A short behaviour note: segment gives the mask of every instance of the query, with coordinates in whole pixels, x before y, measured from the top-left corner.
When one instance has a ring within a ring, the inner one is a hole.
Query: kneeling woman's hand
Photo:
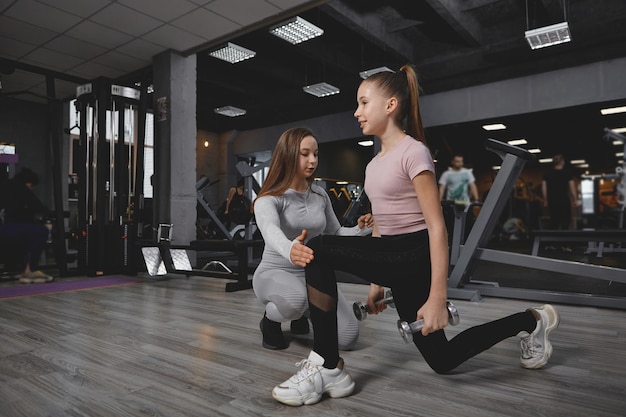
[[[297,237],[294,240],[295,243],[291,246],[290,257],[291,262],[295,265],[299,266],[304,267],[314,259],[313,250],[309,247],[304,244],[307,234],[307,230],[302,230],[302,233]]]

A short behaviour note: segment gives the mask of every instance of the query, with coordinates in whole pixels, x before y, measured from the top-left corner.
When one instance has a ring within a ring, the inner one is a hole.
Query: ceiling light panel
[[[522,138],[523,139],[509,140],[507,143],[510,145],[517,146],[527,144],[527,142],[526,140]]]
[[[232,43],[228,42],[226,45],[216,50],[209,53],[209,55],[214,57],[225,61],[231,63],[235,63],[240,62],[253,57],[256,55],[256,52]]]
[[[270,28],[270,33],[295,45],[322,35],[325,31],[318,27],[298,16],[278,24]]]
[[[525,33],[525,37],[531,49],[537,49],[555,45],[571,41],[571,36],[568,24],[566,21],[558,24],[548,26],[526,31]]]
[[[246,110],[242,109],[232,106],[222,106],[224,107],[219,107],[214,109],[215,113],[230,117],[235,117],[239,116],[244,115],[246,114]]]
[[[317,97],[324,97],[340,93],[340,89],[334,86],[324,82],[322,83],[314,84],[303,87],[303,91],[309,94],[313,95]]]
[[[626,112],[626,106],[621,106],[617,107],[607,108],[601,109],[601,113],[602,115],[606,115],[622,113]]]
[[[500,123],[495,123],[497,124],[490,124],[484,125],[481,127],[485,130],[490,131],[498,130],[502,130],[506,129],[506,126],[505,125]]]
[[[366,79],[370,76],[377,73],[382,72],[394,72],[393,70],[385,66],[381,67],[379,67],[372,69],[363,71],[359,73],[359,74],[362,79]]]

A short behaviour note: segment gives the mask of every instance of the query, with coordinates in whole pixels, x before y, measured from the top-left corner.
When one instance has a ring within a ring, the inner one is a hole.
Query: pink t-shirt
[[[367,164],[366,171],[364,189],[371,203],[374,217],[381,235],[394,235],[415,232],[426,228],[424,216],[413,186],[412,179],[425,170],[435,172],[434,163],[428,147],[408,135],[383,156],[377,155]]]

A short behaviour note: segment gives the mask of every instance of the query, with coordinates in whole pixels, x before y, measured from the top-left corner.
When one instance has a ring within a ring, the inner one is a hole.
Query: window
[[[154,115],[151,113],[146,113],[146,120],[145,139],[144,148],[144,175],[143,188],[144,198],[153,198],[152,176],[154,173]]]

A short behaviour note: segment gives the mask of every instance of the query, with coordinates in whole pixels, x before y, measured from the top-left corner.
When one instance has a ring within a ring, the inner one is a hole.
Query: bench
[[[157,246],[148,245],[141,248],[148,273],[152,275],[161,275],[169,273],[181,273],[187,276],[194,275],[227,278],[237,280],[226,284],[226,292],[231,292],[239,290],[252,288],[252,281],[248,279],[250,271],[250,254],[255,247],[263,248],[264,240],[226,240],[212,239],[210,240],[196,240],[185,246],[172,245],[166,240],[161,240]],[[234,271],[218,261],[214,262],[223,266],[223,270],[197,269],[192,268],[187,251],[206,251],[214,253],[216,257],[223,259],[227,257],[235,257],[237,261],[237,267]]]
[[[596,253],[598,257],[602,257],[604,252],[611,250],[604,247],[606,242],[615,243],[626,242],[626,230],[618,229],[583,229],[581,230],[537,230],[532,233],[534,239],[532,251],[532,256],[537,256],[541,242],[587,242],[588,247],[585,253]],[[612,251],[620,251],[614,249]]]
[[[251,258],[250,255],[251,249],[258,248],[262,248],[264,244],[264,240],[224,240],[212,239],[210,240],[196,240],[191,242],[188,249],[196,251],[214,251],[218,253],[220,257],[231,255],[237,258],[237,267],[236,272],[227,270],[225,271],[201,269],[193,269],[194,274],[201,275],[223,277],[237,279],[237,283],[228,283],[225,291],[230,292],[242,289],[247,289],[252,287],[251,282],[248,278],[250,267],[249,267]]]

